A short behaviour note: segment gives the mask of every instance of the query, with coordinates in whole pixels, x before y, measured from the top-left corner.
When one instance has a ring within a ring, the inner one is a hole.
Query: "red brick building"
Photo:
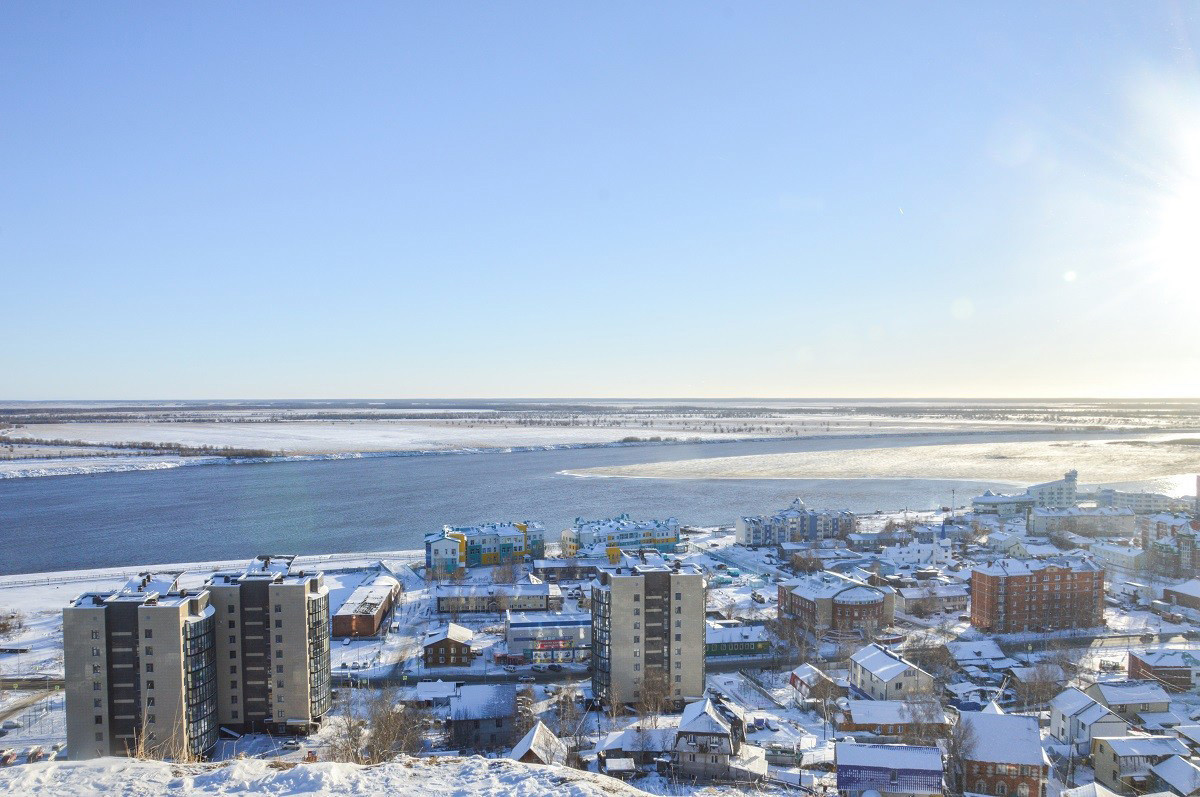
[[[1104,569],[1085,559],[1054,561],[1030,561],[1004,559],[973,570],[971,580],[971,622],[976,629],[996,633],[1095,627],[1103,625]]]
[[[974,731],[976,741],[973,752],[963,762],[961,790],[972,793],[1008,797],[1042,797],[1049,771],[1048,759],[1042,748],[1037,719],[1029,716],[984,712],[963,712],[959,721],[968,722]]]
[[[1188,692],[1200,684],[1200,651],[1162,649],[1128,653],[1128,671],[1130,680],[1144,680],[1158,683],[1170,692]]]
[[[819,635],[829,631],[870,635],[892,623],[894,615],[895,592],[888,586],[877,587],[833,572],[825,571],[783,582],[778,585],[778,603],[781,616],[791,619],[803,628]]]

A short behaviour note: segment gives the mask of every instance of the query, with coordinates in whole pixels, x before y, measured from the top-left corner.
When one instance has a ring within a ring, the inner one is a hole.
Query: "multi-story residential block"
[[[561,551],[563,556],[570,558],[607,557],[610,563],[615,563],[620,559],[622,550],[635,550],[641,548],[653,548],[661,552],[672,552],[679,543],[679,523],[674,517],[663,520],[632,520],[628,514],[622,514],[614,518],[603,520],[588,520],[576,518],[573,527],[563,531],[561,537]]]
[[[1111,570],[1133,572],[1143,571],[1147,568],[1149,561],[1148,553],[1140,548],[1129,545],[1110,543],[1092,543],[1088,548],[1089,555],[1107,571]]]
[[[593,646],[592,661],[594,696],[609,705],[635,702],[652,696],[677,705],[702,698],[705,688],[705,583],[702,571],[694,566],[682,564],[677,560],[670,565],[626,555],[618,566],[602,569],[592,586],[591,605]]]
[[[1026,516],[1035,504],[1035,499],[1027,494],[1012,495],[998,494],[989,490],[980,496],[976,497],[972,500],[972,510],[975,515],[993,515],[1002,521]]]
[[[1088,537],[1105,536],[1134,537],[1136,532],[1136,516],[1132,509],[1107,506],[1091,508],[1073,507],[1036,507],[1029,513],[1029,532],[1036,535],[1047,535],[1059,532],[1067,532]]]
[[[1089,560],[1060,558],[1044,561],[1028,561],[1004,559],[974,569],[971,576],[971,624],[978,630],[999,633],[1023,631],[1097,627],[1103,625],[1104,569]]]
[[[585,612],[521,612],[507,611],[505,618],[505,633],[507,648],[510,655],[520,655],[530,662],[581,662],[590,659],[592,647],[592,614]]]
[[[1141,547],[1148,550],[1155,540],[1171,538],[1191,524],[1191,518],[1183,514],[1174,514],[1165,512],[1137,517],[1135,523],[1139,535],[1141,539]]]
[[[206,584],[216,614],[218,719],[222,725],[243,729],[264,730],[273,733],[308,733],[331,708],[330,614],[328,589],[320,572],[292,571],[293,556],[260,556],[243,569],[215,573]]]
[[[1126,795],[1144,794],[1150,791],[1154,781],[1153,767],[1173,756],[1189,756],[1188,747],[1179,738],[1164,736],[1129,735],[1121,737],[1098,737],[1092,741],[1092,759],[1096,782],[1119,794]]]
[[[1170,511],[1179,504],[1179,500],[1165,495],[1146,492],[1129,492],[1119,491],[1112,488],[1099,488],[1096,493],[1096,501],[1098,506],[1130,509],[1137,515],[1148,515]]]
[[[841,634],[869,635],[893,622],[895,607],[895,594],[892,588],[884,586],[877,587],[847,576],[827,571],[781,582],[778,586],[778,604],[780,615],[797,623],[804,629],[818,635],[834,632]]]
[[[1074,507],[1078,502],[1078,472],[1073,469],[1064,474],[1062,479],[1030,486],[1025,493],[1032,498],[1035,508],[1058,507]]]
[[[1163,648],[1138,652],[1130,651],[1128,655],[1128,672],[1130,679],[1146,680],[1155,682],[1172,692],[1190,692],[1200,686],[1200,651],[1167,649]]]
[[[986,710],[982,712],[962,712],[959,721],[968,723],[974,732],[975,744],[961,763],[963,791],[986,795],[1009,795],[1013,797],[1042,797],[1049,772],[1049,761],[1042,747],[1037,717],[1005,714]]]
[[[113,755],[143,755],[184,760],[206,756],[216,744],[218,727],[215,676],[214,615],[207,590],[193,593],[177,591],[173,577],[165,580],[136,579],[116,592],[86,593],[76,598],[63,612],[64,657],[66,692],[67,741],[72,759],[80,760]]]
[[[735,538],[737,543],[751,547],[776,546],[786,542],[814,541],[839,537],[854,531],[856,526],[855,516],[847,510],[816,510],[808,508],[801,499],[796,498],[790,506],[771,515],[738,517],[735,524]]]
[[[442,531],[425,537],[426,567],[436,573],[453,573],[462,568],[502,564],[521,560],[527,556],[535,559],[545,554],[545,533],[542,524],[530,521],[519,522],[492,523],[469,526],[444,526]]]
[[[435,587],[434,595],[437,612],[450,614],[463,613],[501,613],[509,610],[524,612],[543,612],[561,609],[563,604],[562,591],[557,585],[539,581],[511,584],[440,584]]]
[[[850,686],[859,694],[873,700],[901,700],[914,696],[928,696],[935,693],[934,679],[930,674],[882,645],[873,643],[860,649],[851,656],[849,666]]]

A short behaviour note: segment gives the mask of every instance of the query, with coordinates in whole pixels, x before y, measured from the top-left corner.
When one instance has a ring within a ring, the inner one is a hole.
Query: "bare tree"
[[[904,697],[902,710],[908,722],[904,731],[900,735],[899,743],[920,746],[935,746],[940,739],[944,738],[947,728],[945,713],[939,700],[930,691],[910,693]]]
[[[660,667],[645,670],[636,707],[643,724],[649,727],[657,727],[660,715],[666,712],[672,703],[670,675],[668,671]]]
[[[512,584],[517,581],[519,575],[517,565],[510,557],[494,567],[492,573],[493,582],[499,584]]]
[[[945,747],[947,770],[950,776],[950,792],[957,795],[963,794],[965,785],[965,762],[973,759],[978,745],[978,736],[971,723],[961,718],[951,727],[945,742]]]
[[[20,612],[9,609],[7,610],[0,610],[0,638],[6,638],[15,635],[25,628],[24,616]]]
[[[355,715],[353,708],[353,688],[344,691],[329,721],[331,728],[328,736],[329,742],[329,757],[331,761],[360,764],[366,763],[364,750],[366,738],[366,722]]]
[[[1022,680],[1017,682],[1015,688],[1016,693],[1024,708],[1039,707],[1049,702],[1061,691],[1065,675],[1060,665],[1050,661],[1039,661]]]
[[[516,693],[516,714],[514,720],[514,736],[522,737],[537,724],[538,718],[534,707],[536,696],[531,686],[527,686]]]
[[[428,718],[424,712],[398,700],[399,690],[393,688],[381,690],[368,701],[366,725],[367,729],[365,748],[363,756],[365,763],[378,763],[390,760],[400,753],[414,754],[422,750],[424,733]]]

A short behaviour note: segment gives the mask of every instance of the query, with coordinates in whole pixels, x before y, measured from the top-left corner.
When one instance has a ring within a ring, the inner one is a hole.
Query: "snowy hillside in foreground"
[[[148,797],[153,794],[180,797],[245,794],[327,796],[388,794],[397,797],[426,797],[431,794],[467,797],[529,797],[552,794],[564,797],[628,797],[645,794],[617,780],[572,769],[535,766],[504,759],[460,758],[401,758],[398,762],[369,767],[331,763],[303,764],[284,770],[260,760],[249,759],[222,766],[210,765],[179,766],[161,762],[108,758],[85,762],[51,762],[0,769],[0,793],[38,797],[47,795],[81,797]]]

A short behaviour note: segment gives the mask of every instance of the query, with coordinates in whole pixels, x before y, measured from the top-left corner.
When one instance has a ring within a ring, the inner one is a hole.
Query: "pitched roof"
[[[1186,756],[1190,753],[1186,746],[1176,737],[1140,735],[1141,736],[1103,737],[1099,741],[1107,742],[1118,757],[1143,757],[1179,755]]]
[[[1089,690],[1094,689],[1099,696],[1100,701],[1110,706],[1117,704],[1144,703],[1169,703],[1169,697],[1162,686],[1152,681],[1136,680],[1113,682],[1102,682],[1094,684]]]
[[[1176,792],[1182,795],[1190,795],[1200,789],[1200,768],[1181,756],[1175,755],[1151,767],[1151,771]]]
[[[889,682],[909,669],[919,670],[920,668],[893,652],[876,643],[873,643],[862,648],[850,657],[852,661],[882,681]]]
[[[941,751],[936,747],[883,744],[864,744],[849,742],[837,742],[835,746],[835,758],[837,765],[935,771],[940,773],[943,769]]]
[[[969,723],[976,736],[976,749],[970,760],[983,762],[1040,766],[1045,762],[1037,719],[1031,716],[976,712],[962,712],[961,720]]]
[[[518,760],[522,759],[528,752],[533,752],[542,764],[565,764],[568,751],[566,744],[555,735],[540,719],[511,751],[509,757]]]
[[[474,632],[463,626],[453,623],[448,623],[446,627],[433,631],[429,632],[423,641],[423,646],[428,646],[448,639],[465,644],[470,642],[474,635]]]
[[[678,727],[680,733],[697,733],[730,734],[730,724],[721,716],[710,698],[688,704],[684,709]]]

